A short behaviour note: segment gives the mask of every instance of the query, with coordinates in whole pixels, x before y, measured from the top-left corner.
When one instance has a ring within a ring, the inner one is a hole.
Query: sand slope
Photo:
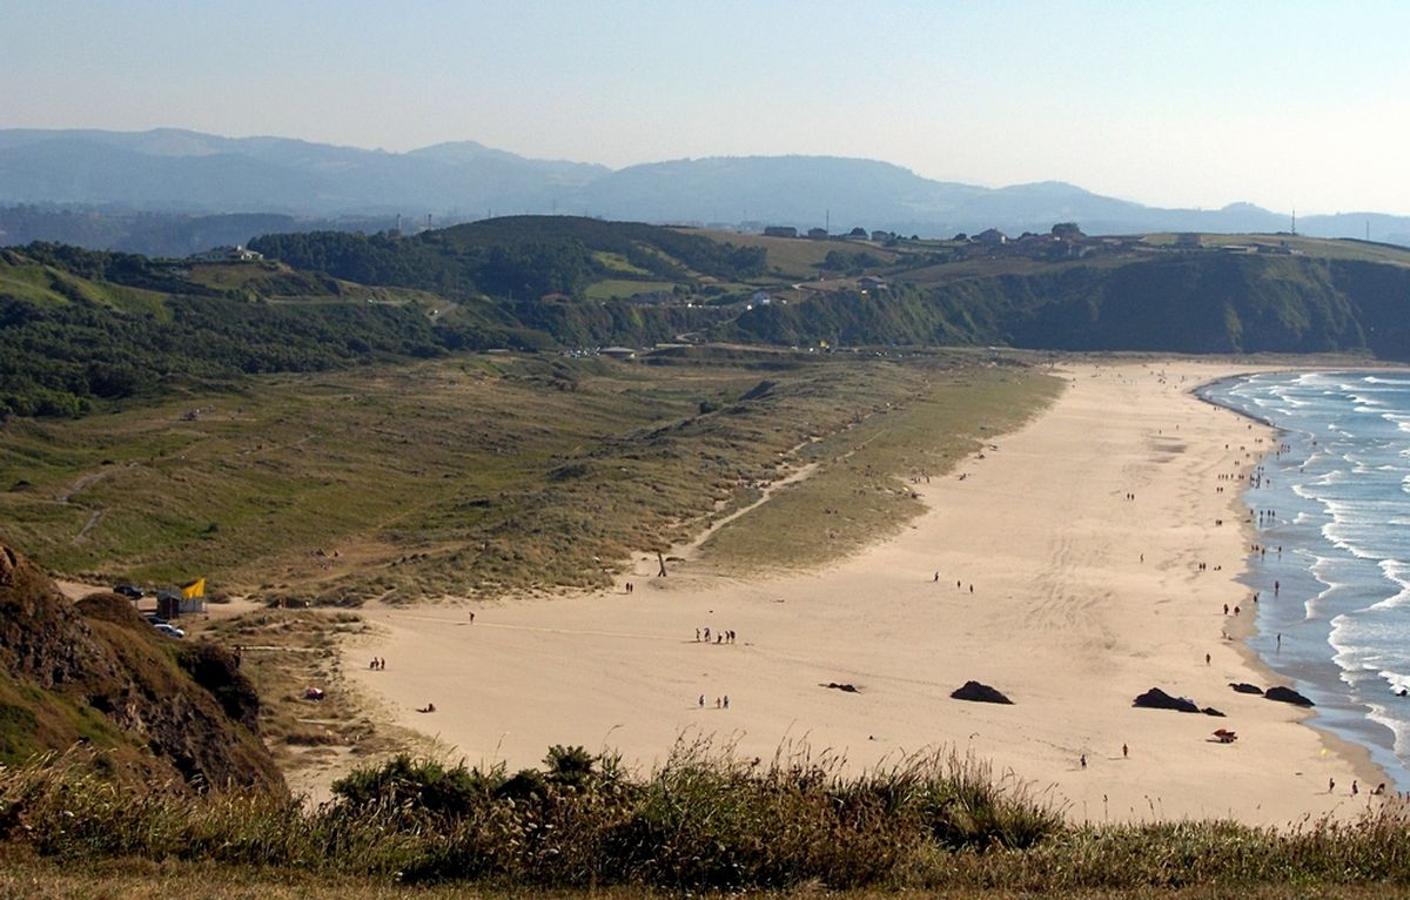
[[[655,580],[655,563],[641,562],[636,591],[478,607],[473,626],[466,608],[368,609],[383,636],[347,650],[346,669],[390,706],[399,723],[436,735],[472,763],[503,759],[513,766],[537,763],[552,742],[614,747],[642,765],[660,759],[681,734],[737,740],[740,753],[770,757],[783,740],[800,740],[844,753],[854,765],[945,743],[971,749],[1062,797],[1076,819],[1230,816],[1253,822],[1289,822],[1309,812],[1352,812],[1368,800],[1348,796],[1351,779],[1381,780],[1364,755],[1300,724],[1303,712],[1228,689],[1228,681],[1269,682],[1238,643],[1220,637],[1251,623],[1223,617],[1222,603],[1250,605],[1236,581],[1246,546],[1235,487],[1217,494],[1217,474],[1252,464],[1262,430],[1187,393],[1197,383],[1231,371],[1231,366],[1178,362],[1153,367],[1143,363],[1069,368],[1071,386],[1049,411],[1018,432],[995,439],[998,448],[921,488],[930,509],[904,535],[821,572],[746,581],[718,577],[699,564]],[[1154,685],[1225,711],[1227,719],[1131,708],[1132,697]],[[988,682],[1014,698],[1014,706],[965,703],[947,696],[969,678]],[[696,644],[695,628],[736,630],[733,646]],[[1206,741],[1219,726],[1239,732],[1232,746]],[[819,687],[833,681],[855,683],[857,695]],[[388,659],[387,672],[365,670],[373,654]],[[434,701],[434,715],[413,711]]]

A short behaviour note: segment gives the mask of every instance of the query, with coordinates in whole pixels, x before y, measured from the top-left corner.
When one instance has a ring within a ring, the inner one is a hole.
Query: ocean
[[[1256,635],[1249,641],[1268,666],[1317,703],[1314,724],[1369,748],[1374,759],[1395,779],[1399,790],[1410,790],[1410,373],[1380,372],[1266,373],[1219,382],[1201,390],[1202,397],[1271,423],[1282,432],[1281,445],[1272,447],[1262,461],[1263,484],[1244,491],[1264,551],[1251,553],[1244,581],[1257,594]]]

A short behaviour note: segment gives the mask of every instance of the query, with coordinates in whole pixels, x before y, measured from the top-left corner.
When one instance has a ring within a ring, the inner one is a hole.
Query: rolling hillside
[[[1076,234],[1031,235],[1015,242],[742,238],[695,230],[569,217],[508,217],[412,235],[325,233],[268,235],[253,243],[272,258],[253,263],[173,262],[45,244],[0,252],[0,415],[77,415],[100,404],[175,394],[197,385],[233,384],[250,374],[318,371],[494,348],[591,352],[610,344],[641,348],[672,342],[732,341],[793,347],[893,345],[997,345],[1056,350],[1138,350],[1206,353],[1343,352],[1410,360],[1410,252],[1390,245],[1266,235],[1092,239]]]

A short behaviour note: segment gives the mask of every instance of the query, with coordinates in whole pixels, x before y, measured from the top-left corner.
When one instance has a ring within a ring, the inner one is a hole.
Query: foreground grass
[[[251,378],[236,392],[197,392],[180,401],[69,421],[13,421],[0,431],[0,530],[53,572],[73,577],[132,580],[159,586],[206,574],[215,590],[343,604],[443,596],[491,596],[511,591],[604,586],[632,551],[664,550],[693,536],[711,516],[738,506],[797,459],[793,450],[811,439],[825,439],[944,382],[964,391],[987,371],[963,354],[925,354],[898,360],[753,351],[689,349],[657,354],[639,364],[543,357],[467,356],[455,360],[321,375]]]
[[[243,885],[247,896],[289,896],[302,886],[357,895],[391,886],[438,885],[495,893],[610,888],[629,896],[648,891],[931,890],[963,897],[983,892],[1109,895],[1179,891],[1182,895],[1343,896],[1349,888],[1374,896],[1403,895],[1410,882],[1410,828],[1402,808],[1386,806],[1353,823],[1311,822],[1283,831],[1218,822],[1073,827],[1057,810],[1012,781],[995,781],[985,765],[969,757],[926,755],[857,775],[844,775],[834,759],[782,754],[771,762],[740,759],[699,745],[678,747],[665,766],[641,778],[576,748],[552,747],[543,769],[479,771],[405,758],[351,775],[335,788],[340,799],[310,810],[278,796],[173,794],[95,780],[73,757],[43,760],[0,772],[0,853],[19,864],[4,877],[14,879],[59,862],[65,880],[78,887],[106,873],[175,890],[184,879]]]

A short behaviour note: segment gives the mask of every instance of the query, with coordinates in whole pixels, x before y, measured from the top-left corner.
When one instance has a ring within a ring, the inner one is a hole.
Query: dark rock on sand
[[[1203,714],[1216,717],[1226,717],[1226,714],[1212,707],[1206,707],[1201,710]]]
[[[1264,695],[1266,699],[1289,703],[1305,707],[1311,707],[1315,705],[1312,701],[1294,690],[1279,685],[1268,689]]]
[[[1140,708],[1163,709],[1194,713],[1202,712],[1196,703],[1186,698],[1173,697],[1160,689],[1154,687],[1134,699],[1133,706]]]
[[[1230,683],[1230,687],[1236,692],[1246,694],[1255,694],[1260,695],[1264,694],[1263,690],[1255,685],[1247,683]]]
[[[972,680],[966,682],[963,686],[951,693],[951,698],[961,700],[1012,705],[1012,701],[1001,692],[990,686]]]
[[[829,682],[822,686],[828,688],[850,693],[858,693],[859,689],[854,684],[848,683]]]

